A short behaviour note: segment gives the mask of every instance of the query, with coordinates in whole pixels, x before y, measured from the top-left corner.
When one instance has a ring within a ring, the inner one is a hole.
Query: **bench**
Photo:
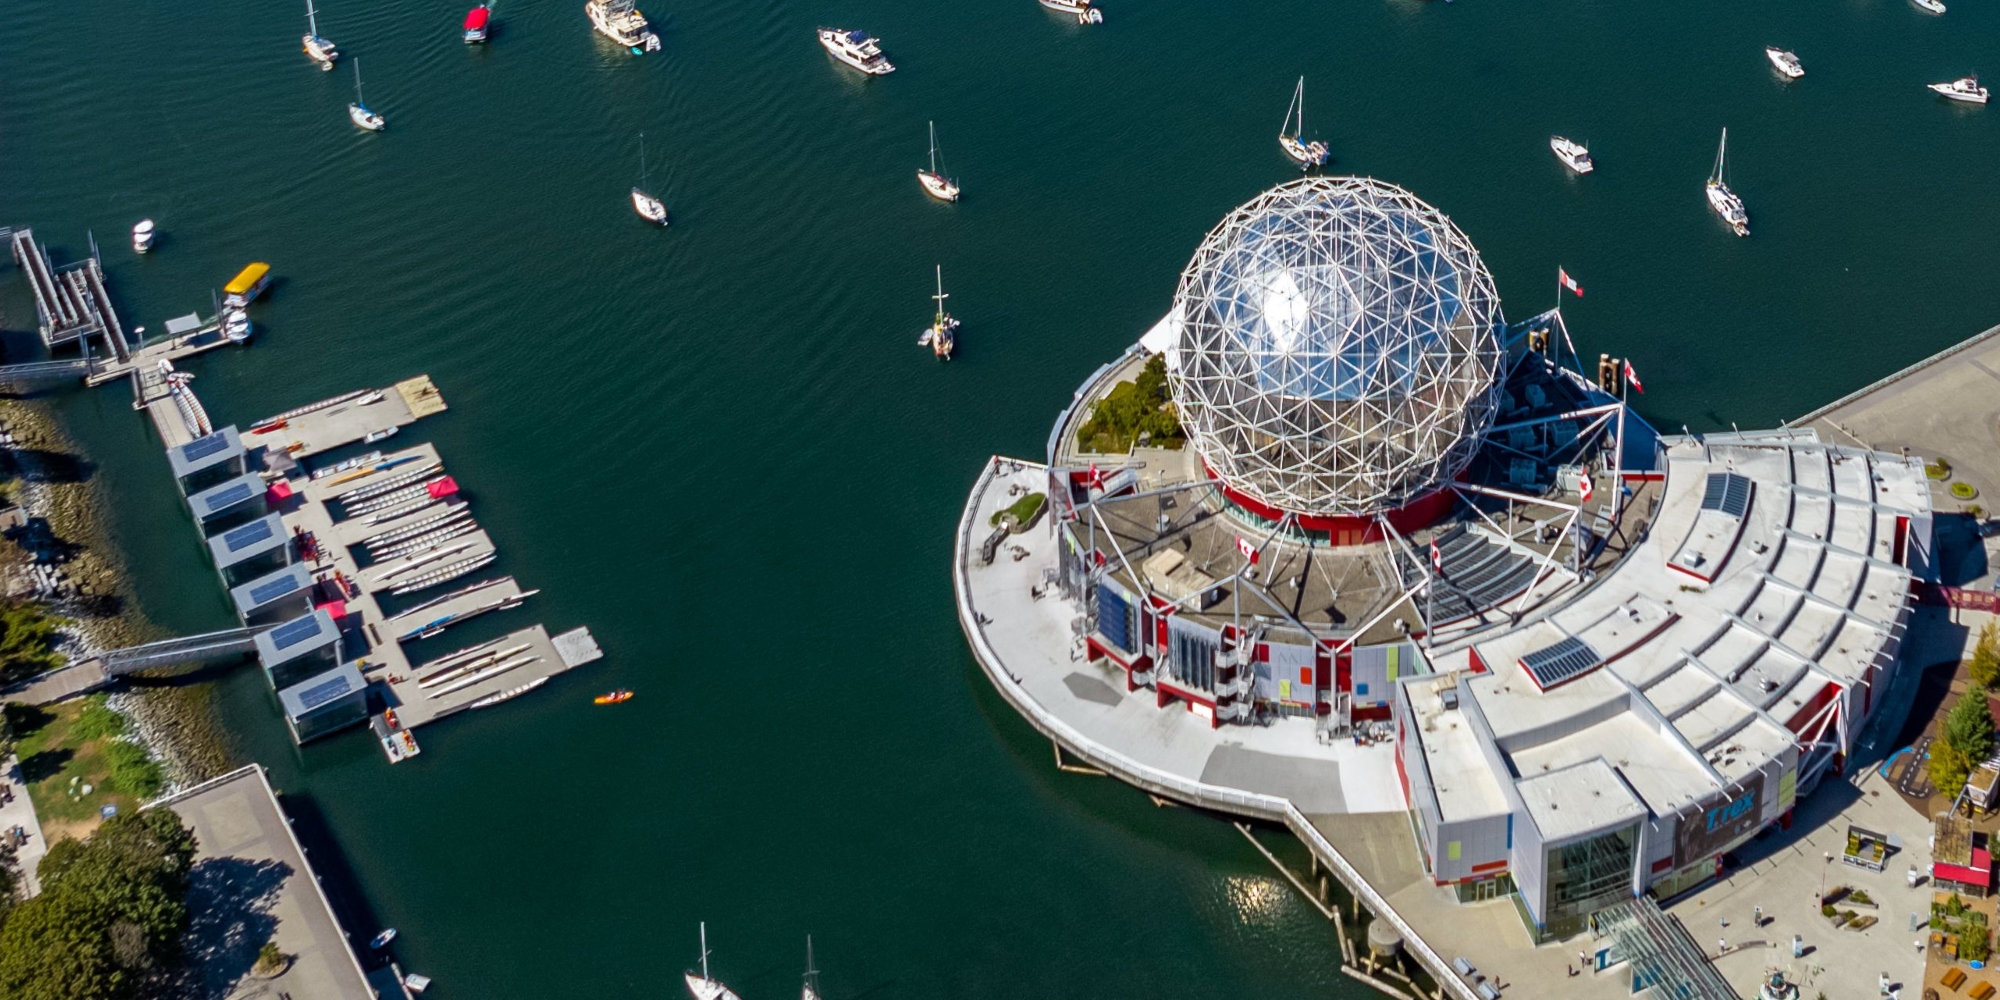
[[[1962,970],[1955,968],[1950,968],[1943,976],[1940,981],[1942,986],[1951,991],[1957,991],[1966,981],[1966,975]]]
[[[1988,1000],[1997,992],[1995,987],[1992,983],[1982,981],[1973,988],[1969,993],[1970,1000]]]

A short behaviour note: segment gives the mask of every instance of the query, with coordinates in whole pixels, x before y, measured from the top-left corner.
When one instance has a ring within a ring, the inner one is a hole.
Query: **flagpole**
[[[1616,471],[1614,485],[1622,489],[1623,455],[1626,413],[1628,405],[1629,380],[1627,376],[1629,361],[1621,358],[1619,375],[1620,383],[1620,404],[1616,440]]]

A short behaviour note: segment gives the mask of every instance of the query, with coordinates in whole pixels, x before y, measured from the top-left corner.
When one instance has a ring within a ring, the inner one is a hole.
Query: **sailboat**
[[[669,214],[665,203],[643,189],[647,176],[647,169],[643,141],[643,132],[639,138],[642,170],[640,185],[633,187],[631,191],[632,207],[639,216],[649,222],[662,226],[669,225]]]
[[[1303,91],[1304,79],[1301,75],[1279,137],[1280,145],[1288,156],[1300,164],[1302,171],[1325,164],[1330,151],[1323,141],[1303,141]]]
[[[710,976],[707,962],[710,952],[706,945],[705,921],[701,925],[701,972],[699,977],[692,971],[686,972],[684,977],[691,994],[697,1000],[741,1000],[733,991]]]
[[[386,121],[381,115],[369,109],[363,102],[359,61],[358,57],[354,60],[356,101],[348,106],[348,113],[351,120],[358,127],[372,131],[383,131],[386,127]]]
[[[324,71],[332,71],[339,54],[333,42],[319,35],[316,24],[316,13],[311,0],[307,0],[308,24],[309,30],[302,40],[303,51]]]
[[[937,278],[937,291],[933,297],[937,304],[937,311],[932,325],[920,336],[919,345],[931,347],[939,360],[949,361],[955,346],[955,332],[961,324],[959,320],[949,315],[944,308],[944,300],[950,296],[942,291],[941,264],[936,268]]]
[[[821,1000],[818,988],[817,970],[814,965],[811,938],[808,934],[807,943],[807,966],[804,975],[801,996],[801,1000]]]
[[[1724,127],[1714,169],[1706,185],[1706,197],[1712,209],[1739,236],[1749,236],[1748,215],[1741,198],[1728,188],[1724,179],[1727,131]]]
[[[957,183],[948,179],[938,171],[938,159],[934,120],[930,125],[930,170],[917,170],[917,177],[925,191],[934,197],[949,202],[956,202],[959,198],[961,190]]]

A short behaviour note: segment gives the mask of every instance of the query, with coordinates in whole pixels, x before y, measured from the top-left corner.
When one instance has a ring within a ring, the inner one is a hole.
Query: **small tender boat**
[[[246,313],[240,309],[225,309],[223,313],[222,332],[225,339],[236,344],[246,343],[252,336],[252,325]]]
[[[1765,51],[1767,58],[1778,72],[1790,80],[1802,77],[1805,73],[1802,63],[1793,52],[1775,47],[1766,47]]]
[[[701,925],[701,972],[699,977],[692,971],[686,972],[684,977],[691,995],[697,1000],[741,1000],[729,987],[711,978],[708,968],[709,950],[706,945],[705,932],[705,921]]]
[[[1946,83],[1929,84],[1928,88],[1947,99],[1969,103],[1984,104],[1988,102],[1989,90],[1979,83],[1976,76],[1970,76]]]
[[[1729,189],[1724,179],[1724,170],[1727,132],[1724,128],[1715,167],[1706,185],[1705,191],[1708,202],[1717,215],[1739,236],[1749,236],[1748,214],[1742,199]]]
[[[154,243],[156,231],[154,222],[148,218],[134,225],[132,232],[132,241],[135,252],[143,254],[149,252]]]
[[[340,55],[333,42],[319,35],[316,23],[316,12],[311,0],[307,0],[308,23],[309,27],[308,33],[302,39],[302,50],[324,71],[331,71]]]
[[[839,61],[870,75],[885,75],[894,71],[894,67],[881,52],[879,39],[869,36],[865,31],[820,27],[817,31],[817,37],[824,48]]]
[[[224,287],[224,305],[240,308],[255,300],[267,289],[270,279],[270,266],[263,262],[253,262],[247,266]]]
[[[405,976],[403,984],[411,993],[422,994],[431,984],[432,980],[427,976],[412,973]]]
[[[1586,174],[1594,171],[1594,164],[1586,145],[1561,136],[1551,136],[1549,144],[1556,157],[1571,170],[1578,174]]]
[[[929,346],[939,360],[949,361],[955,346],[955,332],[961,324],[959,320],[949,315],[942,306],[949,294],[942,292],[941,265],[936,268],[937,280],[937,291],[933,297],[937,304],[937,310],[933,323],[920,337],[918,346]]]
[[[649,21],[635,6],[634,0],[588,0],[584,9],[595,30],[636,54],[648,51],[657,51],[661,46],[657,35],[647,30]]]
[[[924,190],[934,197],[949,202],[955,202],[960,198],[961,189],[957,183],[947,178],[939,171],[935,125],[933,121],[930,126],[930,170],[917,170],[917,176]]]
[[[463,25],[463,41],[467,44],[485,43],[488,39],[490,24],[491,4],[483,4],[473,8],[467,13]]]
[[[380,950],[385,947],[397,937],[398,931],[394,928],[386,928],[369,941],[370,950]]]
[[[363,437],[363,443],[371,444],[383,441],[397,434],[401,428],[393,426],[370,432]]]
[[[619,689],[597,696],[593,700],[596,705],[609,705],[621,703],[631,699],[634,695],[634,691]]]
[[[355,125],[363,129],[378,132],[386,129],[386,121],[381,115],[367,108],[363,100],[358,56],[354,61],[356,101],[348,106],[348,113],[351,120]]]
[[[648,174],[643,142],[643,132],[640,136],[640,152],[642,168],[640,186],[632,187],[630,195],[633,209],[642,218],[649,222],[662,226],[669,225],[669,214],[664,202],[644,189]]]
[[[1940,15],[1946,13],[1946,5],[1939,0],[1912,0],[1912,3],[1920,9],[1928,13]]]
[[[1297,87],[1279,136],[1279,142],[1286,155],[1299,164],[1302,170],[1308,170],[1325,164],[1329,154],[1328,146],[1322,141],[1307,141],[1303,139],[1303,76],[1298,79]]]
[[[1103,16],[1100,10],[1094,6],[1092,0],[1039,0],[1040,4],[1047,9],[1074,15],[1079,24],[1103,24]]]

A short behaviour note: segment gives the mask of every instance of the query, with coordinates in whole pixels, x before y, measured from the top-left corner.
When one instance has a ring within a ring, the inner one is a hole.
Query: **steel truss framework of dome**
[[[1497,333],[1502,319],[1492,279],[1469,240],[1446,216],[1400,187],[1372,179],[1310,177],[1277,186],[1234,211],[1209,233],[1182,274],[1172,313],[1180,327],[1170,381],[1183,426],[1209,467],[1232,489],[1270,507],[1308,516],[1368,516],[1396,509],[1441,487],[1465,467],[1491,422],[1503,353]]]

